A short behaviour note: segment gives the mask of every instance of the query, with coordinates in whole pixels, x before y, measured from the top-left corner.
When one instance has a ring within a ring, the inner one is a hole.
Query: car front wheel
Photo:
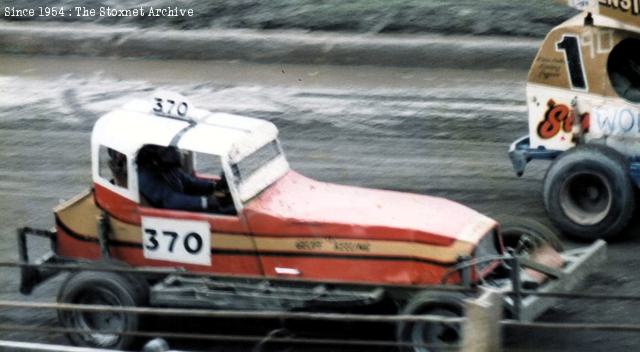
[[[397,325],[397,340],[402,343],[407,343],[413,346],[409,350],[416,352],[430,352],[451,351],[456,349],[462,342],[462,323],[440,322],[402,322]],[[431,315],[436,317],[449,318],[455,318],[464,316],[464,295],[454,292],[449,293],[421,292],[412,297],[401,312],[402,315]]]

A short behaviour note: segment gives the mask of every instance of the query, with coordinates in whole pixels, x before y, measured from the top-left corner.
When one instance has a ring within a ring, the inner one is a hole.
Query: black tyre
[[[132,277],[115,273],[99,272],[79,272],[70,276],[61,288],[58,297],[58,303],[101,305],[133,307],[146,306],[148,299],[148,286]],[[138,332],[141,322],[140,315],[120,312],[93,312],[71,311],[59,311],[58,316],[60,324],[65,328],[75,329],[87,332],[76,332],[65,334],[74,345],[88,347],[118,349],[126,350],[136,342],[136,338],[132,336],[95,332],[91,330],[123,332]]]
[[[450,351],[461,344],[462,340],[462,324],[458,323],[412,322],[402,322],[397,324],[396,336],[399,342],[410,343],[415,346],[409,350],[417,352],[429,352]],[[407,304],[401,312],[402,315],[431,315],[449,318],[462,317],[464,314],[464,300],[466,297],[462,294],[454,292],[441,293],[431,292],[420,292],[410,299]]]
[[[543,195],[545,207],[550,218],[558,228],[569,235],[589,240],[611,238],[623,231],[629,223],[635,208],[635,197],[633,184],[629,175],[628,160],[619,153],[608,147],[601,145],[582,145],[564,153],[554,161],[548,170],[544,182]]]
[[[550,245],[554,249],[559,252],[563,252],[563,245],[553,229],[539,222],[532,219],[511,217],[504,217],[500,219],[501,231],[504,247],[513,249],[519,255],[528,253],[532,253],[536,249],[546,244]]]

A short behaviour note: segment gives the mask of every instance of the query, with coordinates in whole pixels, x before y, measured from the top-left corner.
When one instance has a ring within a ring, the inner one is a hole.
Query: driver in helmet
[[[212,181],[199,179],[185,172],[182,168],[181,156],[179,150],[175,147],[164,147],[153,145],[146,145],[140,149],[136,158],[138,168],[139,190],[144,199],[152,206],[159,208],[191,211],[210,212],[226,214],[236,214],[234,206],[222,206],[214,194],[216,183]]]

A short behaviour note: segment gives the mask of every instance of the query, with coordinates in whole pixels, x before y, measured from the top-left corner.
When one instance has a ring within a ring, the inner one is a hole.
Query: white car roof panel
[[[178,148],[228,157],[233,161],[237,161],[269,142],[277,138],[278,132],[276,126],[267,121],[224,113],[211,113],[207,111],[193,108],[189,113],[194,122],[154,115],[151,110],[150,104],[144,101],[135,101],[122,108],[107,114],[100,118],[96,123],[93,130],[92,139],[92,144],[100,144],[117,150],[128,155],[134,155],[144,144],[152,144],[166,146],[177,143]]]

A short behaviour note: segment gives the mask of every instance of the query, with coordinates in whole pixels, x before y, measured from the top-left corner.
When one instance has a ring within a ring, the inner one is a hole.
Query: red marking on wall
[[[539,123],[537,130],[539,137],[543,139],[550,139],[556,136],[561,131],[568,133],[572,133],[572,126],[574,122],[574,111],[568,106],[564,104],[558,104],[551,98],[547,104],[548,108],[545,113],[544,120]],[[588,132],[590,120],[590,113],[585,113],[580,116],[582,130],[584,133]]]

